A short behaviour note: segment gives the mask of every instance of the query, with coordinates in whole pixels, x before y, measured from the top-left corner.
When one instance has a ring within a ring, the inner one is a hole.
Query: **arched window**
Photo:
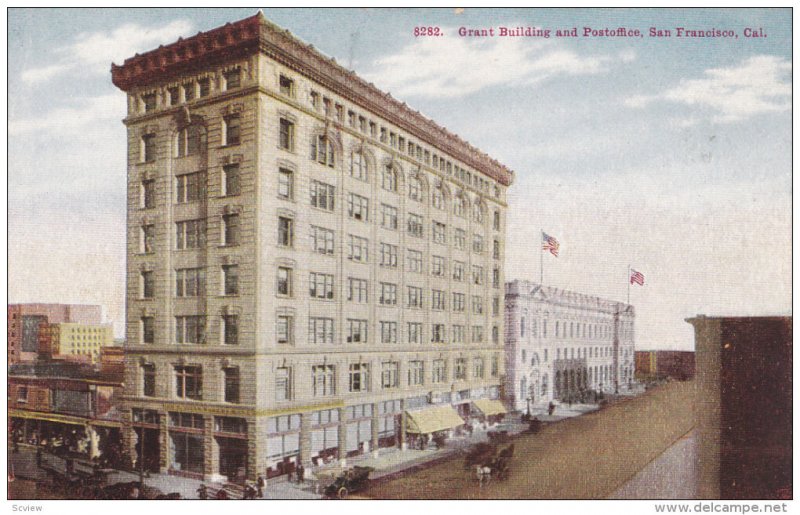
[[[352,150],[350,153],[350,175],[359,180],[366,182],[369,180],[369,168],[367,160],[363,152],[356,150]]]
[[[387,164],[384,168],[382,175],[382,185],[383,189],[394,192],[398,192],[398,176],[397,172],[391,164]]]
[[[467,201],[462,195],[457,195],[454,200],[454,205],[453,207],[455,216],[464,217],[466,212],[467,206]]]
[[[527,394],[527,378],[523,377],[520,381],[520,399],[525,399]]]
[[[525,318],[523,315],[520,320],[520,337],[524,337],[525,335]]]
[[[206,145],[206,134],[204,128],[199,125],[190,125],[179,131],[177,135],[176,148],[176,156],[183,157],[196,154]]]
[[[544,374],[542,378],[541,387],[541,396],[546,396],[548,391],[548,375]]]
[[[311,150],[311,159],[321,164],[331,167],[335,167],[335,149],[332,141],[325,135],[319,135],[312,139]]]

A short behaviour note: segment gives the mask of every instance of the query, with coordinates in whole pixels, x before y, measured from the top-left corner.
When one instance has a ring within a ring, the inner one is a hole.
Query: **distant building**
[[[36,361],[39,357],[40,343],[43,339],[39,332],[48,324],[62,323],[101,324],[102,311],[100,306],[92,305],[26,303],[28,304],[8,304],[8,320],[7,331],[8,335],[7,364]]]
[[[506,366],[505,399],[517,410],[523,410],[555,400],[565,401],[577,398],[589,391],[613,393],[629,389],[634,379],[634,308],[630,305],[583,294],[540,285],[532,282],[520,280],[506,283],[505,302],[505,332]]]
[[[698,497],[702,499],[791,499],[793,495],[793,405],[792,401],[793,369],[792,317],[708,317],[700,316],[686,320],[695,327],[697,444]]]
[[[55,324],[47,324],[46,329],[40,333],[40,337],[46,342],[40,345],[40,349],[54,359],[63,358],[67,359],[77,357],[92,363],[98,362],[102,348],[114,345],[112,324],[95,325],[72,323],[57,323]]]
[[[636,351],[635,356],[635,371],[637,379],[646,380],[650,379],[671,378],[681,380],[685,380],[692,379],[695,374],[695,355],[694,351],[654,350],[650,351]]]

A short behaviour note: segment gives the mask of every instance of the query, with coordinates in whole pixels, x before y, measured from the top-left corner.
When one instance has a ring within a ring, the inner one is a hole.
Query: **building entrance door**
[[[219,473],[227,477],[230,482],[244,482],[247,477],[247,442],[245,439],[216,437],[219,449]]]

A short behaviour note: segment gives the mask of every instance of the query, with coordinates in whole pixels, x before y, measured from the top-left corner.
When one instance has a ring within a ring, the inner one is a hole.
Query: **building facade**
[[[695,372],[695,351],[654,350],[649,351],[636,351],[635,356],[635,375],[637,379],[644,380],[671,378],[681,380],[688,380],[694,378]]]
[[[47,324],[46,328],[40,334],[40,353],[45,353],[55,359],[62,357],[66,359],[80,359],[94,364],[99,361],[102,348],[114,345],[113,329],[111,324],[96,325],[72,323],[58,323],[54,324]]]
[[[517,280],[506,284],[505,299],[505,337],[506,359],[505,399],[513,409],[523,411],[543,406],[554,400],[562,401],[577,400],[591,391],[612,393],[629,390],[634,379],[634,311],[633,306],[592,296],[545,286],[527,281]]]
[[[129,59],[112,69],[113,83],[128,94],[128,169],[126,378],[127,450],[134,455],[140,438],[163,471],[214,478],[283,474],[299,463],[318,463],[390,445],[403,445],[425,417],[424,410],[447,405],[463,416],[469,413],[471,400],[498,398],[503,370],[503,318],[501,308],[507,189],[514,179],[511,171],[258,15]]]
[[[7,353],[8,365],[35,361],[39,358],[40,342],[46,336],[43,332],[48,324],[63,323],[101,324],[102,311],[100,306],[90,305],[28,303],[26,304],[9,304],[7,308],[7,340],[8,344]]]

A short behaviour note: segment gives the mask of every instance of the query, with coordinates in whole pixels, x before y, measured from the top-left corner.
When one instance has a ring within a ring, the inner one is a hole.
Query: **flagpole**
[[[630,263],[628,267],[627,282],[627,304],[630,305],[630,294],[631,274],[631,267]]]
[[[544,235],[543,231],[539,231],[541,232],[540,239],[539,248],[540,246],[540,286],[543,286],[543,262],[544,244],[543,246]]]

